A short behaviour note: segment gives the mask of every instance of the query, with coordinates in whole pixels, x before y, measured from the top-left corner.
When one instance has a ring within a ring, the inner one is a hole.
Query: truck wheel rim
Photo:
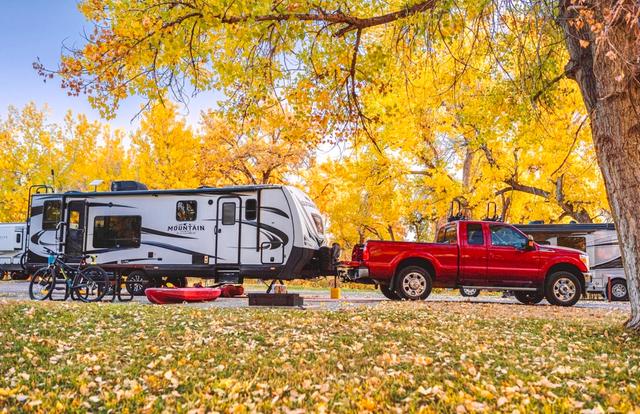
[[[571,300],[575,297],[576,291],[576,285],[571,279],[563,277],[559,279],[554,283],[553,288],[553,293],[557,300],[564,302],[567,302]]]
[[[619,283],[613,285],[612,289],[612,293],[614,297],[620,298],[624,297],[627,293],[627,290],[625,286]]]
[[[477,290],[475,289],[468,289],[466,288],[462,290],[466,295],[471,296],[475,294]]]
[[[413,297],[422,295],[426,289],[427,282],[425,276],[417,272],[413,272],[406,275],[403,280],[403,288],[406,294]]]

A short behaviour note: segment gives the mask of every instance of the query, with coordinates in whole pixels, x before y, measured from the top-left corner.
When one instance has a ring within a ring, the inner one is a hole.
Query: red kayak
[[[145,294],[150,302],[157,304],[164,304],[188,302],[201,302],[212,301],[219,297],[222,293],[221,289],[215,288],[146,288]]]

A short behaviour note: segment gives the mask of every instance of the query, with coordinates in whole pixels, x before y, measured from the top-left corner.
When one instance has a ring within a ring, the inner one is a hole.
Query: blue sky
[[[56,78],[45,83],[32,68],[32,63],[38,58],[48,67],[57,67],[63,43],[68,46],[81,45],[83,30],[90,31],[91,27],[77,9],[75,0],[1,0],[0,24],[0,118],[6,118],[7,106],[12,105],[20,108],[32,100],[40,107],[46,103],[49,107],[51,121],[58,121],[62,119],[67,110],[84,113],[91,119],[100,119],[98,112],[92,109],[85,96],[69,97]],[[138,120],[131,121],[139,109],[142,99],[137,96],[126,101],[119,110],[115,119],[108,122],[117,127],[131,130],[137,126]],[[209,93],[195,98],[183,112],[192,125],[196,123],[201,109],[215,106],[215,93]]]

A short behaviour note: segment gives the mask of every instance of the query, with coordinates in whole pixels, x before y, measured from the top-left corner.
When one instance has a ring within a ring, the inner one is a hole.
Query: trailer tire
[[[613,279],[611,283],[610,292],[610,301],[628,301],[629,299],[628,290],[626,280],[622,279]]]
[[[545,285],[545,296],[548,302],[553,305],[566,307],[575,305],[580,299],[582,291],[582,286],[578,278],[572,273],[568,271],[557,271],[548,276]]]
[[[513,291],[514,295],[516,299],[520,302],[524,304],[531,305],[537,304],[544,299],[544,295],[536,290],[535,292],[529,291]]]
[[[423,300],[427,298],[431,292],[432,288],[432,276],[427,270],[419,266],[409,266],[401,269],[394,279],[394,289],[401,299],[410,300]]]
[[[386,285],[380,284],[379,287],[382,294],[388,299],[398,301],[396,300],[401,300],[401,297],[388,285]]]
[[[461,296],[466,297],[475,297],[479,296],[480,293],[480,289],[472,288],[468,288],[460,287],[459,289]]]
[[[134,270],[127,274],[125,285],[126,289],[130,295],[135,296],[143,296],[145,291],[147,287],[150,287],[150,280],[144,271],[138,270]]]

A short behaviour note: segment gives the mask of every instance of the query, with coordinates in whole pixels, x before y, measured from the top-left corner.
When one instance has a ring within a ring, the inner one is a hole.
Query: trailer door
[[[240,229],[241,221],[241,199],[238,197],[221,197],[218,199],[217,210],[216,243],[216,264],[232,264],[236,265],[239,264],[240,252],[240,241],[241,234]]]
[[[80,256],[84,253],[86,206],[85,201],[72,201],[68,203],[67,228],[65,242],[65,253],[70,256]]]

